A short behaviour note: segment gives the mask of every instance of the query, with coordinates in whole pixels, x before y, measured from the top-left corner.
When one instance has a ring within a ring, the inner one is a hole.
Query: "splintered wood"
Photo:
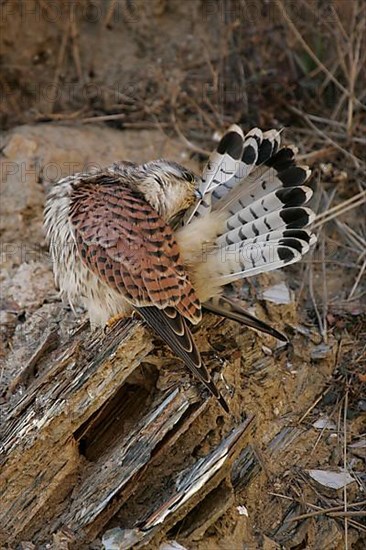
[[[175,385],[158,391],[150,389],[148,378],[137,374],[153,349],[152,339],[139,321],[121,321],[106,334],[90,335],[88,326],[83,326],[56,350],[47,350],[39,377],[31,376],[29,383],[2,420],[1,473],[0,482],[2,497],[0,517],[0,542],[12,546],[26,539],[36,544],[65,539],[71,548],[93,541],[97,536],[109,538],[108,522],[137,496],[149,489],[152,495],[142,513],[138,506],[133,508],[125,528],[115,533],[124,548],[144,544],[157,534],[164,533],[184,518],[196,504],[219,487],[229,497],[232,490],[225,480],[230,473],[233,460],[245,446],[244,433],[252,418],[247,418],[226,429],[226,434],[203,456],[184,460],[169,472],[168,479],[161,483],[165,456],[172,451],[184,454],[180,449],[181,439],[193,423],[209,406],[217,408],[219,418],[222,413],[213,398],[202,400],[195,385],[184,389]]]

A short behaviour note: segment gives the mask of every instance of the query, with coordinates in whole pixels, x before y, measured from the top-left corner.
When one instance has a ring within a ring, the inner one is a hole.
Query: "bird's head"
[[[172,223],[183,215],[185,211],[198,201],[201,196],[199,189],[201,179],[191,171],[180,165],[174,162],[163,160],[157,160],[145,164],[141,166],[144,177],[140,179],[136,183],[136,187],[142,192],[146,199],[160,214],[167,222]]]

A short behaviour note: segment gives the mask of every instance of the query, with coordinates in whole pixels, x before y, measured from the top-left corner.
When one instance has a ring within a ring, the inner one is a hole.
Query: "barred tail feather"
[[[226,223],[228,229],[231,230],[256,220],[261,217],[268,215],[273,212],[281,211],[284,208],[299,206],[307,203],[310,199],[312,195],[312,190],[309,188],[304,186],[302,187],[292,187],[284,189],[279,189],[253,202],[249,205],[244,207],[236,213],[229,217]]]
[[[203,172],[201,191],[203,193],[211,192],[215,188],[224,184],[237,172],[239,162],[243,153],[244,141],[244,136],[240,127],[236,125],[232,125],[223,137],[219,143],[216,151],[211,155],[207,164]]]
[[[243,243],[238,246],[237,244],[226,247],[218,252],[217,259],[217,277],[219,282],[222,286],[242,278],[246,278],[276,269],[281,268],[297,261],[302,257],[301,245],[297,246],[300,241],[288,239],[283,239],[276,241],[263,242],[249,245]]]
[[[301,229],[313,222],[315,215],[311,209],[304,207],[288,207],[271,213],[237,227],[222,234],[217,240],[217,245],[229,245],[237,243],[280,229]]]
[[[223,186],[234,176],[237,171],[243,151],[244,143],[244,136],[240,127],[234,124],[229,128],[220,141],[216,149],[211,155],[203,171],[200,189],[202,196],[202,200],[198,202],[192,210],[187,213],[185,220],[186,225],[195,217],[200,217],[211,211],[212,191],[217,188]]]
[[[196,256],[191,255],[193,265],[199,256],[198,248],[206,244],[204,236],[210,234],[207,228],[219,229],[208,242],[209,261],[197,267],[198,279],[212,282],[211,296],[215,295],[214,290],[236,280],[280,268],[298,261],[317,240],[308,228],[315,216],[312,210],[306,206],[312,195],[312,190],[305,184],[311,173],[307,166],[297,166],[295,156],[298,150],[292,146],[280,147],[280,132],[273,130],[263,132],[256,127],[244,136],[239,127],[234,124],[227,132],[210,158],[203,174],[201,190],[203,197],[194,214],[200,221],[192,220],[192,227],[186,231],[195,231],[197,244]],[[209,294],[203,294],[206,299]]]
[[[262,166],[258,168],[247,178],[215,204],[214,210],[228,211],[230,214],[234,214],[243,208],[264,197],[270,193],[283,188],[296,187],[303,185],[310,176],[311,172],[307,166],[291,166],[279,172],[273,167]]]
[[[299,240],[304,245],[302,246],[308,245],[308,248],[304,248],[303,253],[306,253],[312,245],[314,245],[316,241],[316,236],[309,231],[311,230],[301,229],[281,229],[278,230],[262,234],[256,237],[246,240],[246,244],[262,242],[268,242],[274,240],[285,238],[291,238]]]
[[[213,190],[212,197],[212,202],[214,203],[225,195],[249,175],[255,167],[258,159],[259,149],[263,139],[263,135],[261,130],[257,128],[253,128],[245,137],[243,143],[243,148],[241,158],[238,163],[236,172],[224,183]]]

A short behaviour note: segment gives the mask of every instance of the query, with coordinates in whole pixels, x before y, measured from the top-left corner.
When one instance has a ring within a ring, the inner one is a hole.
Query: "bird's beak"
[[[200,200],[202,200],[203,196],[202,192],[198,189],[195,189],[195,196]]]

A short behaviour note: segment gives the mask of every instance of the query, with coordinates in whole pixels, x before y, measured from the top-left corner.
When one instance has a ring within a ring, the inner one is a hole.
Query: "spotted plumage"
[[[227,283],[292,263],[300,259],[316,239],[305,227],[314,219],[312,211],[302,206],[311,198],[311,189],[303,185],[310,173],[307,167],[296,166],[294,147],[280,148],[280,137],[277,131],[262,132],[256,128],[245,134],[235,124],[226,133],[209,159],[201,177],[173,162],[161,160],[139,165],[128,162],[117,163],[103,170],[64,178],[51,189],[45,208],[45,224],[53,262],[56,282],[63,297],[74,307],[77,303],[86,307],[92,326],[104,325],[111,317],[130,314],[135,309],[185,363],[227,410],[227,404],[211,379],[193,339],[189,325],[200,322],[203,307],[284,340],[282,334],[244,311],[241,305],[224,296],[223,291]]]

